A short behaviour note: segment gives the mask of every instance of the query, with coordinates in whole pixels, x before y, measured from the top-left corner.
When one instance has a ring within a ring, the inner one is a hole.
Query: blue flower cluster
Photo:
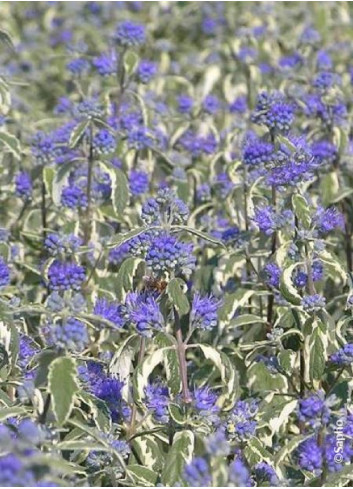
[[[83,267],[73,262],[65,262],[57,260],[54,260],[50,266],[48,270],[48,282],[50,290],[56,291],[75,290],[80,290],[81,287],[86,277],[85,270]]]
[[[48,345],[60,349],[79,352],[84,350],[89,345],[89,337],[86,325],[82,322],[74,318],[69,318],[64,322],[45,326],[43,331]]]

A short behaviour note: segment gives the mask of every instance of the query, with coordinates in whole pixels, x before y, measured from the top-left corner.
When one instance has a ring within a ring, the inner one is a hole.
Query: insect
[[[151,276],[144,276],[144,280],[145,288],[148,290],[156,291],[160,294],[164,292],[168,284],[167,281]]]

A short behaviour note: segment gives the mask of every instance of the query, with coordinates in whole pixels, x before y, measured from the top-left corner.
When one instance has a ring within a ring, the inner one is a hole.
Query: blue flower
[[[153,330],[162,330],[164,326],[164,320],[160,310],[159,305],[153,295],[149,294],[145,292],[141,293],[131,292],[127,294],[125,303],[127,319],[137,330],[142,336],[151,337],[153,333]]]
[[[258,405],[257,401],[246,402],[239,400],[236,404],[227,419],[226,426],[226,432],[231,439],[235,438],[241,440],[246,440],[254,436],[256,430],[257,424],[255,417],[257,413],[258,409]]]
[[[67,235],[62,235],[51,233],[46,237],[44,245],[51,256],[56,256],[60,254],[74,254],[82,244],[82,240],[78,237],[73,234]]]
[[[41,132],[37,132],[33,139],[31,148],[33,157],[35,158],[37,164],[46,165],[50,163],[54,160],[56,152],[54,142],[52,135]]]
[[[90,64],[88,60],[84,58],[76,58],[72,60],[66,65],[66,66],[69,71],[73,74],[78,76],[83,74],[85,72],[89,71],[90,67]]]
[[[294,276],[293,282],[296,287],[301,288],[305,287],[307,283],[308,277],[306,273],[302,271],[298,271]]]
[[[202,104],[203,110],[207,113],[212,115],[217,113],[219,111],[220,107],[220,103],[219,98],[213,95],[207,95],[203,101]]]
[[[122,306],[119,303],[110,301],[104,298],[96,299],[96,301],[93,312],[95,315],[100,316],[114,324],[117,328],[121,328],[125,325],[125,320],[123,316]]]
[[[112,135],[110,131],[106,129],[101,129],[94,135],[93,140],[93,147],[95,151],[99,154],[108,154],[114,152],[116,145],[116,138]]]
[[[351,365],[353,362],[353,343],[347,343],[341,348],[330,356],[329,361],[332,363],[337,365],[341,367]]]
[[[316,58],[317,65],[319,69],[324,70],[328,70],[332,68],[332,59],[330,55],[326,50],[323,49],[318,51]]]
[[[55,324],[44,327],[44,333],[46,337],[48,345],[61,349],[73,351],[83,351],[89,343],[89,338],[86,325],[80,321],[74,318],[69,318],[62,324]]]
[[[210,200],[211,198],[211,189],[209,184],[208,183],[204,183],[204,184],[199,185],[196,190],[197,198],[200,202],[206,202]]]
[[[141,195],[147,192],[149,185],[149,176],[147,172],[141,171],[132,170],[129,175],[129,182],[130,192],[135,196]]]
[[[324,271],[323,265],[321,261],[318,260],[314,260],[312,264],[312,276],[314,281],[319,281],[323,279]]]
[[[303,62],[303,58],[302,57],[299,53],[296,52],[287,56],[284,56],[280,58],[279,63],[280,68],[287,70],[289,70],[300,67],[301,66]]]
[[[177,238],[172,235],[166,234],[161,234],[153,239],[147,252],[146,257],[147,266],[158,276],[173,272],[175,274],[183,273],[189,275],[194,268],[195,267],[196,259],[193,253],[193,247],[192,243],[185,243],[177,240]]]
[[[320,140],[322,141],[317,141],[312,144],[311,149],[314,158],[318,164],[322,164],[331,165],[335,162],[338,154],[338,150],[334,144],[329,141],[325,140]]]
[[[67,290],[79,290],[86,277],[85,274],[85,269],[81,266],[71,262],[63,262],[56,260],[49,266],[48,272],[49,288],[52,290],[58,290],[62,291]]]
[[[10,281],[10,271],[8,266],[2,257],[0,255],[0,287],[3,287],[9,285]]]
[[[15,187],[16,195],[17,195],[22,198],[27,199],[31,198],[32,190],[32,181],[29,173],[25,171],[21,171],[23,172],[18,173],[15,179]]]
[[[87,206],[87,197],[85,192],[79,187],[75,185],[69,185],[71,186],[64,187],[61,194],[61,202],[63,206],[72,209],[78,208],[85,209]]]
[[[112,418],[113,422],[117,422],[120,418],[126,414],[126,409],[123,402],[122,395],[122,389],[125,383],[117,379],[110,378],[106,378],[98,383],[95,389],[95,395],[106,403],[111,413]]]
[[[299,445],[296,454],[300,468],[312,472],[317,472],[321,470],[322,464],[322,452],[320,447],[319,447],[315,438],[310,438]]]
[[[325,307],[326,303],[326,298],[319,294],[314,294],[312,295],[308,295],[303,297],[301,301],[301,304],[304,310],[308,312],[315,312]]]
[[[137,71],[139,80],[143,83],[147,83],[156,75],[157,71],[157,67],[156,63],[153,62],[148,60],[141,60],[138,66],[138,67]]]
[[[129,148],[132,148],[138,150],[142,150],[151,147],[153,142],[150,132],[147,127],[142,126],[133,127],[129,132],[127,136],[127,140]]]
[[[92,63],[93,65],[101,76],[106,76],[115,75],[117,72],[117,58],[113,51],[112,53],[103,53],[99,56],[94,58]]]
[[[307,397],[299,401],[299,411],[298,418],[302,421],[308,422],[312,426],[318,425],[325,424],[329,421],[330,417],[330,411],[328,406],[325,400],[325,396],[324,392],[320,390],[314,394]]]
[[[217,149],[218,144],[215,136],[211,131],[206,135],[199,135],[191,130],[187,130],[181,137],[178,142],[182,148],[191,153],[192,157],[200,157],[203,153],[206,155],[210,155],[214,153]]]
[[[237,97],[236,97],[232,103],[230,104],[229,109],[231,113],[237,113],[244,114],[247,110],[248,109],[246,96],[242,95]]]
[[[193,107],[194,102],[192,98],[189,95],[183,94],[179,96],[178,96],[177,100],[178,104],[178,108],[179,112],[183,114],[187,114],[190,113]]]
[[[219,406],[217,405],[218,397],[208,386],[204,387],[195,388],[192,394],[192,403],[193,407],[197,410],[202,417],[207,417],[212,423],[212,417],[218,414],[220,410]]]
[[[247,139],[243,151],[243,162],[247,165],[256,166],[265,165],[273,160],[274,147],[271,143],[264,141],[252,134],[250,134]]]
[[[277,288],[279,288],[281,274],[281,270],[279,266],[275,263],[271,262],[273,263],[269,263],[265,266],[264,270],[266,274],[266,283],[272,287]]]
[[[270,235],[275,232],[277,228],[277,224],[275,212],[271,206],[267,206],[263,207],[259,207],[255,209],[255,214],[253,219],[261,231],[265,233],[266,235]]]
[[[118,265],[128,257],[130,251],[129,244],[126,242],[110,250],[109,255],[109,263],[116,265]]]
[[[133,22],[128,20],[127,20],[120,23],[117,27],[114,37],[115,41],[122,46],[126,47],[137,46],[144,44],[146,40],[146,34],[144,26]]]
[[[192,328],[199,328],[203,330],[209,331],[216,327],[218,323],[218,308],[220,305],[220,301],[212,296],[205,296],[203,297],[196,293],[193,299],[191,312],[190,317],[190,323]]]
[[[325,209],[323,207],[319,206],[313,219],[314,224],[320,233],[325,234],[337,228],[343,229],[344,225],[344,217],[336,208],[332,207]]]
[[[341,81],[341,80],[338,74],[330,72],[324,72],[326,71],[322,72],[321,72],[316,75],[313,81],[313,86],[319,90],[324,91],[329,89],[335,86],[340,85]]]
[[[231,484],[235,487],[250,487],[253,485],[251,480],[250,473],[243,461],[239,459],[237,459],[231,463],[229,467],[229,472],[228,479]]]
[[[265,462],[260,462],[256,464],[255,469],[255,473],[258,484],[259,484],[263,485],[261,483],[267,482],[272,486],[276,486],[279,482],[278,477],[275,471],[272,466]]]
[[[228,456],[231,450],[230,444],[225,435],[223,430],[219,429],[219,430],[213,433],[206,438],[205,443],[205,448],[207,453],[212,456]]]
[[[168,387],[160,381],[156,381],[152,384],[148,384],[145,388],[145,403],[148,410],[153,413],[153,415],[157,421],[164,424],[168,423],[169,419],[168,405],[170,401]]]
[[[19,354],[17,362],[21,369],[26,369],[34,356],[40,351],[31,338],[21,333],[19,344]]]
[[[212,479],[209,466],[207,462],[204,458],[200,457],[196,457],[189,463],[184,467],[183,476],[186,485],[190,487],[207,487],[211,485]]]
[[[146,225],[161,225],[166,223],[171,224],[185,224],[189,216],[189,210],[187,205],[180,199],[176,196],[175,192],[168,188],[160,189],[156,197],[147,199],[142,207],[141,218]]]
[[[3,487],[29,487],[38,485],[35,479],[34,475],[30,469],[26,469],[24,463],[19,459],[17,455],[13,454],[8,454],[0,456],[0,485]]]
[[[287,101],[282,94],[276,92],[271,94],[265,92],[261,92],[258,97],[254,113],[252,114],[251,119],[254,123],[265,125],[273,132],[282,133],[287,134],[294,120],[294,108],[292,104]]]
[[[77,104],[74,108],[74,114],[77,119],[82,120],[82,119],[101,118],[104,113],[103,105],[96,99],[89,99],[87,98]]]

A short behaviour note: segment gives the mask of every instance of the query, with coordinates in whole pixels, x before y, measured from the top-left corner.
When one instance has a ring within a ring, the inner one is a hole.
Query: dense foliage
[[[353,134],[351,130],[353,67],[352,9],[348,2],[1,2],[0,144],[1,148],[0,315],[0,486],[350,486],[353,480],[352,327]]]

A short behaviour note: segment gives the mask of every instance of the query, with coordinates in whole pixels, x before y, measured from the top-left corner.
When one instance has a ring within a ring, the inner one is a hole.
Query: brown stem
[[[48,393],[44,406],[43,411],[40,415],[38,419],[39,423],[44,424],[45,424],[48,412],[50,407],[51,399],[51,395],[52,394]]]
[[[275,295],[271,294],[268,299],[267,314],[267,331],[270,332],[272,328],[273,311],[274,301],[274,296]],[[271,251],[271,255],[272,257],[275,253],[277,248],[277,232],[275,231],[272,236]],[[271,196],[272,206],[275,213],[276,211],[276,189],[274,185],[272,185],[271,192]]]
[[[130,438],[134,435],[135,429],[137,410],[137,405],[134,403],[132,410],[130,422],[129,432],[129,436]],[[139,354],[138,352],[137,366],[139,366],[142,362],[144,358],[146,345],[146,339],[145,337],[141,337],[140,341]]]
[[[187,371],[186,356],[185,352],[186,350],[184,342],[183,343],[182,333],[179,315],[174,307],[175,329],[175,334],[177,342],[177,354],[178,356],[180,373],[182,385],[182,393],[183,399],[185,403],[191,403],[191,397],[188,385]]]
[[[94,125],[90,124],[89,133],[89,143],[88,166],[87,185],[86,192],[87,202],[87,206],[85,214],[84,244],[85,242],[86,246],[90,241],[92,228],[91,223],[91,203],[92,191],[93,169],[94,162],[93,145],[93,126]]]
[[[46,198],[46,189],[44,179],[44,166],[42,169],[41,195],[41,209],[42,229],[43,240],[44,242],[46,238],[47,220]]]

